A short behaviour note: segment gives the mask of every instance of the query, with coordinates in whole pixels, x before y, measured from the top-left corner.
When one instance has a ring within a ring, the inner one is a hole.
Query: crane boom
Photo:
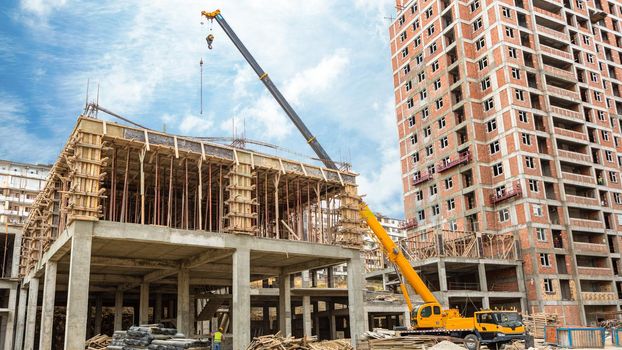
[[[427,287],[421,278],[413,268],[408,260],[378,221],[376,217],[365,203],[361,202],[359,213],[365,220],[367,224],[379,240],[383,248],[388,259],[393,263],[397,265],[405,279],[412,287],[418,295],[420,295],[425,303],[431,303],[440,304],[433,294]]]
[[[299,116],[272,81],[267,73],[260,66],[233,30],[228,24],[220,12],[220,9],[213,12],[202,11],[202,15],[211,20],[215,19],[249,64],[272,95],[304,137],[306,141],[311,147],[319,158],[327,168],[338,170],[337,166],[307,127]]]

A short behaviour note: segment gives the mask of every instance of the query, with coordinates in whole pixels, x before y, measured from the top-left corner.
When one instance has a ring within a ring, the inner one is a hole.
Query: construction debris
[[[279,331],[275,335],[267,335],[254,338],[247,348],[247,350],[266,350],[270,349],[287,350],[353,350],[353,348],[350,344],[350,340],[346,339],[335,340],[318,342],[316,337],[304,338],[295,338],[291,336],[287,337],[282,337]]]
[[[545,326],[554,326],[559,325],[560,318],[557,314],[539,313],[533,313],[531,314],[523,314],[523,323],[525,326],[527,333],[532,335],[536,338],[543,339],[545,334]]]
[[[363,333],[363,337],[369,339],[377,339],[392,338],[396,336],[396,332],[395,331],[381,328],[376,328],[372,330],[374,331],[367,331]]]
[[[618,319],[608,319],[610,320],[606,320],[599,322],[599,326],[601,327],[608,328],[622,328],[622,320]]]
[[[371,339],[358,343],[357,349],[362,350],[385,350],[408,349],[428,349],[432,348],[436,350],[448,350],[461,349],[463,348],[454,343],[462,343],[462,339],[443,336],[421,335],[415,335],[411,336],[400,336],[387,338]]]
[[[93,350],[106,349],[107,347],[111,342],[112,338],[108,337],[110,336],[104,335],[99,334],[87,340],[85,344],[85,349],[88,350]]]

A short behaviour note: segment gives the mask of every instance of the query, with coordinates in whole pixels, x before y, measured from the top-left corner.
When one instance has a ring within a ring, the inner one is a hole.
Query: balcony
[[[585,121],[579,112],[563,108],[552,106],[550,108],[550,112],[556,114],[566,117],[576,119],[583,121]]]
[[[419,227],[418,226],[418,221],[415,219],[409,219],[400,224],[400,229],[403,230],[407,230],[411,229]]]
[[[537,31],[539,33],[543,33],[548,35],[558,40],[562,39],[560,40],[566,41],[568,40],[568,36],[565,32],[561,32],[547,27],[542,25],[536,25]]]
[[[509,189],[505,189],[501,191],[498,191],[497,193],[490,196],[491,203],[494,204],[498,203],[517,196],[519,197],[522,196],[522,189],[520,185],[521,184],[516,184]]]
[[[460,153],[458,157],[456,159],[445,162],[439,164],[437,168],[439,173],[442,172],[446,171],[450,169],[459,165],[467,163],[471,160],[471,156],[469,151],[465,151],[461,153]]]
[[[582,242],[574,242],[574,246],[575,250],[581,253],[601,253],[608,254],[609,252],[608,246],[605,244],[592,243]]]
[[[612,276],[612,272],[610,268],[606,267],[593,267],[578,266],[577,271],[579,275],[594,276]]]
[[[584,133],[558,127],[555,127],[554,130],[555,130],[555,134],[558,135],[564,136],[575,139],[582,140],[587,142],[589,141],[587,135]]]
[[[574,60],[572,54],[566,51],[561,50],[550,47],[549,46],[541,45],[540,47],[542,52],[557,57],[572,61],[574,62]]]
[[[578,196],[566,194],[566,200],[571,203],[583,206],[584,205],[598,206],[599,202],[597,198],[594,198],[582,196]]]
[[[571,226],[575,226],[584,228],[593,229],[604,229],[604,225],[601,221],[597,220],[582,219],[576,218],[570,218],[570,222]]]
[[[591,176],[586,175],[574,174],[575,173],[562,172],[562,178],[565,180],[575,181],[578,182],[590,184],[594,185],[596,183],[595,179]]]
[[[581,296],[583,301],[616,301],[618,298],[615,292],[581,292]]]
[[[413,181],[413,185],[415,186],[419,184],[423,183],[429,180],[433,177],[431,173],[428,173],[420,175],[419,176],[414,178]]]
[[[561,150],[558,150],[558,156],[565,158],[586,162],[591,162],[592,160],[590,156],[586,154],[571,151],[563,150],[559,149]]]
[[[556,77],[564,79],[571,81],[576,81],[576,78],[574,73],[570,71],[544,64],[543,67],[544,71]]]
[[[564,21],[563,17],[559,14],[534,6],[533,9],[535,13],[542,14],[542,15],[557,19],[558,20],[564,22]]]
[[[550,94],[554,94],[558,96],[577,101],[580,100],[580,96],[578,92],[565,89],[557,87],[550,85],[546,85],[546,89]]]

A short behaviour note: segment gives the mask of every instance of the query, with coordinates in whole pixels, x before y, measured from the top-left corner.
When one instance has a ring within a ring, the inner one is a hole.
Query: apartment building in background
[[[390,29],[396,112],[403,179],[405,213],[410,237],[421,237],[423,232],[474,232],[479,236],[508,234],[515,237],[519,253],[515,259],[522,262],[522,271],[516,270],[518,280],[523,276],[527,302],[522,311],[558,313],[569,324],[588,324],[610,317],[622,304],[622,279],[619,275],[622,213],[622,2],[614,0],[480,0],[462,1],[440,0],[396,0],[397,16]],[[489,273],[488,288],[495,285],[494,266],[485,266],[484,276]],[[482,270],[480,259],[471,264],[471,271]]]
[[[16,307],[18,291],[18,285],[19,259],[22,239],[21,228],[30,212],[30,208],[39,192],[43,189],[51,167],[46,165],[25,164],[6,160],[0,160],[0,255],[3,259],[0,264],[0,349],[13,349],[13,338],[5,336],[7,329],[13,329],[16,321]]]

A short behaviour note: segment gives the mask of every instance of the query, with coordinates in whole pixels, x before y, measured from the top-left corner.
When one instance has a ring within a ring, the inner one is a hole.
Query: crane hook
[[[206,41],[209,49],[211,50],[212,48],[212,44],[214,39],[214,35],[210,34],[206,37]]]

